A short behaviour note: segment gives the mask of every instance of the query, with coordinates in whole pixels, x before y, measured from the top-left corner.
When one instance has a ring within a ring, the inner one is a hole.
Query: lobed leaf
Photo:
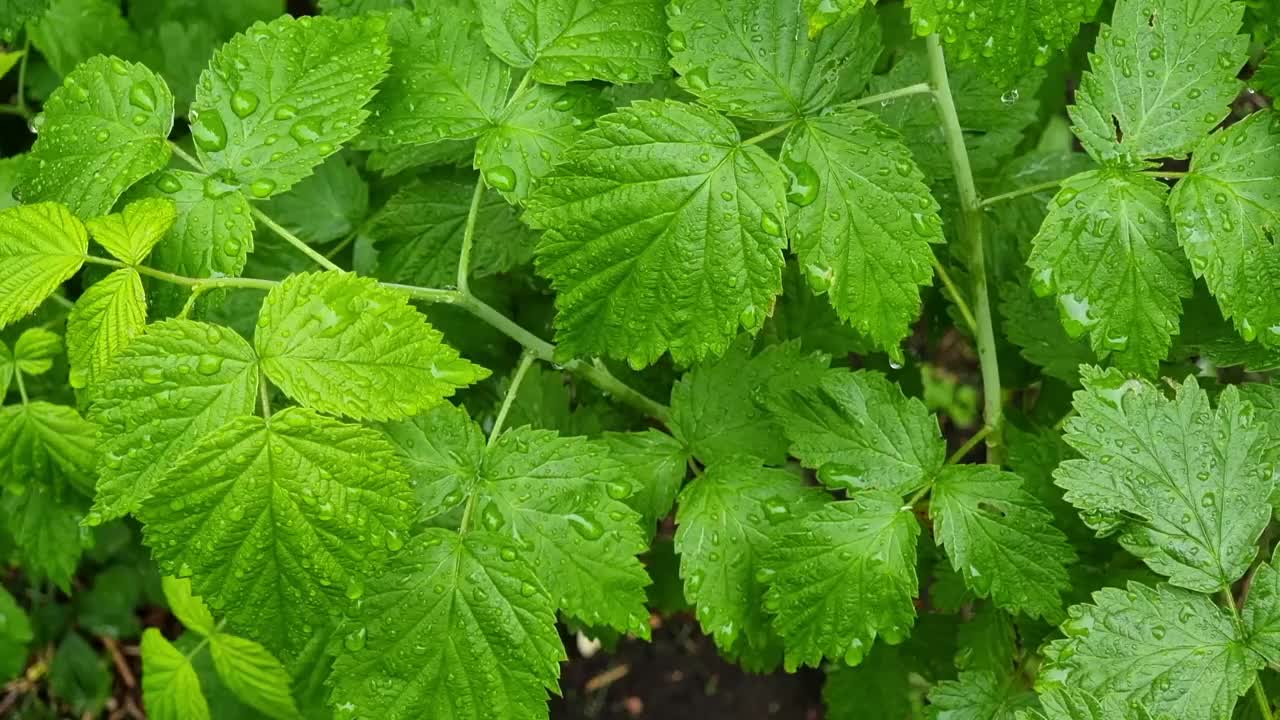
[[[134,268],[124,268],[114,271],[88,288],[76,302],[67,319],[66,338],[68,359],[70,366],[69,384],[74,388],[84,388],[108,371],[116,358],[143,329],[146,323],[146,300],[140,275]]]
[[[64,282],[73,276],[81,268],[88,251],[88,236],[85,227],[66,207],[53,203],[39,203],[0,210],[0,328],[11,324],[34,310]]]
[[[131,265],[141,264],[153,248],[173,226],[177,215],[176,206],[171,200],[159,198],[147,198],[129,204],[120,212],[89,220],[85,225],[95,240],[119,260]]]

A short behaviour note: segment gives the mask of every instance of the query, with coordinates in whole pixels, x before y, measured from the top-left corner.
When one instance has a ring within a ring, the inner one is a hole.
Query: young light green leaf
[[[1046,77],[1044,70],[1035,69],[1020,74],[1019,81],[1011,87],[992,82],[972,68],[961,65],[949,68],[949,81],[957,112],[964,124],[964,140],[974,174],[980,177],[995,172],[1020,144],[1028,128],[1040,118],[1040,89]],[[894,99],[886,103],[877,103],[870,106],[889,126],[901,133],[916,162],[927,177],[935,181],[951,179],[954,174],[943,129],[931,94],[923,93]],[[884,93],[929,80],[928,60],[922,40],[909,45],[887,74],[872,76],[868,92],[872,94]]]
[[[26,375],[40,375],[52,368],[54,359],[63,352],[62,338],[50,330],[40,327],[34,327],[24,330],[15,343],[12,355],[16,368]]]
[[[1164,157],[1183,157],[1226,116],[1241,86],[1235,77],[1247,58],[1248,38],[1238,33],[1244,6],[1228,0],[1118,0],[1110,25],[1102,25],[1091,61],[1092,69],[1084,74],[1076,94],[1076,104],[1069,108],[1075,131],[1087,151],[1098,161],[1123,159],[1127,162]]]
[[[1065,438],[1084,458],[1064,461],[1055,473],[1055,482],[1066,490],[1065,498],[1079,509],[1085,522],[1101,532],[1119,532],[1119,543],[1156,571],[1169,576],[1171,584],[1202,592],[1217,592],[1244,575],[1257,552],[1256,542],[1272,513],[1267,501],[1273,482],[1263,449],[1268,437],[1263,421],[1254,419],[1253,410],[1233,385],[1222,393],[1215,411],[1193,377],[1188,377],[1171,401],[1150,383],[1125,378],[1116,370],[1084,369],[1084,389],[1075,394],[1076,417],[1067,423]]]
[[[432,6],[430,15],[398,11],[390,14],[388,29],[391,53],[390,73],[370,106],[373,113],[366,130],[372,137],[403,144],[419,144],[474,137],[496,124],[507,102],[511,72],[509,67],[490,53],[481,36],[480,25],[471,12],[447,3]]]
[[[190,277],[239,276],[254,245],[254,222],[245,196],[216,178],[185,171],[166,171],[152,176],[138,185],[125,199],[132,201],[141,198],[167,198],[175,203],[177,215],[173,226],[152,251],[148,264],[157,269]],[[167,283],[154,283],[149,289],[149,300],[160,316],[176,314],[186,300],[189,289]]]
[[[1038,67],[1047,64],[1055,52],[1066,48],[1077,35],[1081,25],[1094,19],[1102,0],[999,0],[966,4],[936,0],[915,0],[911,6],[913,28],[919,36],[937,33],[943,36],[960,61],[973,63],[983,75],[999,85],[1009,85],[1034,65]]]
[[[64,206],[52,203],[40,203],[14,207],[0,211],[0,328],[12,323],[30,313],[64,282],[80,269],[88,250],[88,236],[84,225]]]
[[[937,720],[1015,720],[1017,710],[1036,707],[1036,696],[1024,688],[1020,679],[1015,675],[999,676],[991,672],[975,672],[960,672],[958,679],[938,683],[929,693],[931,717]]]
[[[903,359],[900,345],[920,311],[919,287],[933,281],[931,244],[944,241],[938,207],[901,138],[868,111],[847,110],[803,121],[792,130],[782,149],[782,161],[795,179],[788,197],[791,203],[792,248],[814,291],[827,294],[840,317],[899,362]]]
[[[34,637],[28,616],[8,591],[0,586],[0,681],[6,682],[16,676],[25,668],[28,654],[28,645]]]
[[[650,429],[641,432],[606,432],[600,440],[609,448],[611,457],[623,464],[632,482],[632,493],[626,502],[644,518],[646,529],[650,529],[669,514],[686,475],[689,456],[683,445],[671,436],[658,430]]]
[[[837,91],[840,69],[855,51],[853,42],[858,24],[853,18],[838,21],[812,40],[809,36],[808,23],[800,3],[789,0],[688,0],[672,5],[668,15],[671,32],[668,42],[673,54],[671,65],[681,74],[680,84],[706,104],[727,113],[759,120],[782,121],[815,114],[829,104]]]
[[[229,328],[184,320],[171,320],[151,325],[121,353],[110,372],[93,385],[90,417],[101,426],[100,449],[102,456],[94,508],[87,521],[93,525],[132,512],[173,463],[194,444],[235,417],[251,413],[257,398],[259,377],[256,355],[246,341]]]
[[[991,597],[995,604],[1007,610],[1058,622],[1062,616],[1061,595],[1071,587],[1066,567],[1075,561],[1075,554],[1063,533],[1053,525],[1053,516],[1026,490],[1022,478],[993,466],[967,464],[946,466],[937,475],[933,486],[929,512],[934,522],[935,542],[945,547],[953,568],[979,597]]]
[[[394,556],[385,575],[371,585],[361,609],[361,623],[344,639],[347,650],[335,662],[333,700],[338,718],[351,719],[373,715],[391,717],[428,717],[438,720],[481,720],[504,717],[547,720],[546,694],[557,690],[558,662],[567,659],[555,628],[555,606],[517,544],[491,533],[472,531],[463,536],[443,529],[429,529]]]
[[[529,69],[533,78],[542,83],[561,85],[574,81],[599,80],[614,83],[644,82],[667,71],[666,24],[661,0],[494,0],[480,4],[480,14],[484,24],[484,37],[496,55],[515,67]]]
[[[671,402],[671,432],[691,453],[706,463],[739,455],[757,456],[767,464],[783,464],[787,454],[786,438],[777,419],[764,405],[765,393],[780,394],[813,386],[820,382],[830,363],[830,358],[821,354],[802,354],[798,343],[790,342],[769,346],[752,358],[750,338],[743,336],[720,359],[698,365],[673,386]]]
[[[481,136],[476,148],[475,165],[482,173],[487,184],[500,192],[513,204],[520,204],[527,200],[534,183],[547,175],[563,153],[580,135],[581,131],[609,108],[608,103],[596,92],[577,86],[564,88],[536,85],[512,99],[493,127]]]
[[[326,244],[335,242],[358,230],[369,211],[369,187],[350,157],[341,153],[331,156],[317,168],[314,174],[298,183],[288,192],[271,198],[266,204],[264,210],[272,219],[310,244]]]
[[[557,291],[557,335],[562,356],[601,355],[625,359],[638,368],[652,363],[668,350],[679,365],[722,354],[741,327],[757,332],[781,287],[785,179],[777,163],[755,146],[743,146],[732,123],[708,110],[674,101],[640,101],[603,119],[564,155],[564,161],[541,185],[530,201],[526,218],[545,231],[537,250],[539,271],[551,279]]]
[[[290,676],[278,660],[259,644],[246,639],[223,633],[216,633],[210,636],[210,651],[215,668],[220,678],[238,699],[275,720],[300,720],[302,716],[295,705],[290,689]]]
[[[763,558],[773,546],[785,521],[819,510],[828,496],[806,483],[802,477],[790,471],[762,467],[757,459],[746,457],[725,458],[707,466],[705,473],[690,483],[680,496],[675,542],[686,598],[693,604],[703,631],[714,636],[717,645],[727,652],[742,643],[746,652],[763,651],[776,642],[763,602],[770,570],[764,567]]]
[[[1034,710],[1020,711],[1017,716],[1018,720],[1153,720],[1150,714],[1143,705],[1128,702],[1113,696],[1101,702],[1089,692],[1071,688],[1059,688],[1039,694],[1042,713]]]
[[[286,393],[305,405],[326,412],[362,419],[398,419],[416,414],[453,394],[455,390],[486,378],[489,372],[461,358],[408,302],[406,296],[379,286],[375,281],[338,271],[292,275],[270,291],[263,305],[254,342],[264,373]]]
[[[1280,117],[1273,112],[1260,112],[1203,140],[1195,149],[1189,176],[1177,183],[1170,198],[1170,207],[1181,243],[1197,276],[1204,277],[1226,318],[1233,319],[1236,329],[1247,342],[1258,338],[1268,345],[1280,345],[1280,306],[1266,300],[1280,294],[1280,261],[1273,239],[1280,230],[1280,210],[1272,200],[1280,193]]]
[[[1275,570],[1275,557],[1268,563],[1260,564],[1256,569],[1249,587],[1249,594],[1242,615],[1248,638],[1248,647],[1260,655],[1269,663],[1280,663],[1280,573]]]
[[[385,19],[375,16],[341,20],[325,17],[283,17],[267,23],[258,23],[232,39],[216,53],[200,78],[190,113],[192,134],[201,163],[228,185],[243,187],[252,197],[265,198],[284,191],[312,173],[312,169],[354,136],[369,113],[365,108],[387,68]]]
[[[142,676],[143,701],[149,717],[155,720],[210,720],[210,710],[202,691],[199,679],[188,657],[176,648],[155,628],[147,628],[143,633],[141,647],[143,669]]]
[[[1128,171],[1107,169],[1075,175],[1064,183],[1036,239],[1028,263],[1033,272],[1033,287],[1040,296],[1056,293],[1063,326],[1073,338],[1089,332],[1093,349],[1101,359],[1109,356],[1118,367],[1132,372],[1151,375],[1168,352],[1182,309],[1182,299],[1192,294],[1192,278],[1177,241],[1175,230],[1166,208],[1167,188],[1155,179]]]
[[[463,235],[476,180],[473,174],[434,173],[405,184],[375,215],[367,230],[379,254],[375,272],[381,280],[431,287],[453,284],[456,280]],[[477,215],[471,260],[471,277],[484,277],[509,270],[530,260],[538,236],[519,220],[516,212],[494,191],[485,191]]]
[[[170,610],[187,629],[203,636],[212,635],[215,631],[215,620],[203,600],[192,593],[190,579],[165,576],[161,578],[163,594]]]
[[[142,263],[155,245],[166,235],[173,226],[177,216],[176,206],[172,200],[164,198],[145,198],[127,205],[121,212],[92,219],[85,224],[95,240],[121,261],[133,265]]]
[[[34,483],[27,486],[22,493],[6,492],[0,495],[0,519],[18,551],[16,555],[25,575],[37,582],[50,581],[65,593],[71,593],[71,582],[87,540],[79,527],[83,512],[78,501],[71,500],[70,494],[43,483]]]
[[[131,64],[114,57],[98,56],[83,63],[70,73],[45,104],[40,130],[16,193],[24,203],[55,201],[65,203],[80,217],[86,219],[106,214],[125,191],[146,176],[164,167],[171,154],[166,140],[173,124],[173,97],[164,81],[142,65]]]
[[[94,466],[97,460],[95,440],[98,427],[82,418],[74,408],[38,400],[27,403],[0,407],[0,484],[16,495],[35,486],[45,486],[61,494],[66,491],[78,491],[91,494]]]
[[[104,374],[122,351],[145,327],[147,307],[141,277],[134,268],[125,268],[114,271],[88,288],[76,303],[68,317],[66,330],[67,353],[70,366],[69,382],[73,388],[84,388]]]
[[[1253,685],[1255,672],[1265,662],[1247,649],[1227,611],[1212,604],[1206,596],[1162,585],[1154,589],[1132,581],[1126,590],[1108,587],[1092,595],[1094,604],[1072,606],[1062,630],[1066,637],[1049,643],[1043,650],[1047,659],[1036,685],[1043,692],[1066,688],[1092,693],[1100,703],[1145,704],[1153,716],[1195,720],[1216,720],[1229,717],[1237,699]]]
[[[832,489],[857,490],[875,488],[902,495],[924,486],[942,467],[946,457],[946,448],[936,420],[918,399],[905,397],[900,389],[881,374],[867,371],[851,372],[832,370],[815,387],[772,395],[769,403],[790,442],[790,452],[807,467],[817,470],[819,480]]]
[[[303,408],[290,407],[266,419],[242,416],[203,437],[175,463],[138,508],[146,541],[163,572],[192,577],[192,589],[216,608],[224,608],[229,622],[288,659],[310,639],[314,624],[338,613],[348,600],[361,597],[374,559],[406,533],[413,493],[390,445],[372,430],[339,422]]]
[[[908,636],[916,614],[913,601],[917,593],[916,550],[920,526],[910,508],[903,507],[901,498],[879,490],[869,490],[792,521],[783,530],[763,561],[771,579],[764,606],[774,616],[774,627],[786,642],[786,665],[789,671],[801,665],[818,665],[824,657],[854,665],[860,663],[879,635],[892,645]]]

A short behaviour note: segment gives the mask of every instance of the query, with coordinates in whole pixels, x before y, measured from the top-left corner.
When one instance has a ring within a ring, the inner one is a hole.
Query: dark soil
[[[562,666],[561,689],[564,696],[551,701],[552,720],[819,720],[823,717],[821,700],[822,672],[804,669],[794,674],[779,672],[763,675],[750,674],[720,658],[711,639],[702,634],[693,618],[684,614],[666,618],[661,626],[654,629],[651,643],[626,638],[611,652],[601,650],[588,659],[579,655],[573,635],[564,637],[570,660]]]

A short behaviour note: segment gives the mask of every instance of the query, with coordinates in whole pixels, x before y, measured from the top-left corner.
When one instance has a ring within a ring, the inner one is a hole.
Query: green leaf
[[[157,18],[150,18],[150,24],[139,28],[137,40],[138,51],[133,58],[153,69],[163,77],[174,96],[176,113],[185,117],[194,98],[198,77],[217,48],[226,37],[219,35],[217,29],[204,19],[192,18],[181,21],[161,21]],[[130,18],[136,20],[140,11],[135,4],[130,3]]]
[[[819,510],[827,496],[805,482],[801,476],[790,471],[761,467],[758,460],[747,457],[722,459],[707,466],[705,473],[690,483],[680,496],[675,547],[680,556],[680,574],[684,581],[685,597],[693,604],[703,631],[714,636],[717,645],[726,653],[741,644],[747,653],[764,651],[777,643],[763,606],[768,571],[762,560],[773,546],[785,521]]]
[[[46,0],[47,11],[27,25],[32,44],[58,76],[67,76],[80,64],[98,55],[131,56],[135,50],[136,40],[129,26],[122,16],[120,3],[113,0]],[[20,4],[28,4],[29,0],[18,0]]]
[[[440,503],[427,508],[428,515],[443,513],[466,501],[474,508],[474,519],[487,530],[509,536],[526,549],[526,556],[545,587],[555,590],[559,609],[585,622],[647,637],[649,632],[644,588],[650,582],[636,556],[645,549],[647,532],[640,529],[640,517],[624,503],[633,488],[624,467],[609,456],[606,446],[583,438],[560,437],[554,432],[523,427],[505,433],[482,452],[478,429],[463,429],[461,411],[454,411],[448,423],[447,440],[463,443],[449,447],[444,458],[436,449],[417,449],[426,442],[408,442],[434,431],[425,418],[408,421],[418,429],[401,427],[392,431],[408,464],[420,498]]]
[[[680,84],[704,103],[726,113],[760,120],[781,121],[814,115],[830,104],[837,90],[840,70],[854,53],[859,24],[854,18],[839,21],[810,40],[807,20],[799,2],[788,0],[686,0],[675,5],[669,13],[671,64],[681,75]]]
[[[131,265],[141,264],[153,248],[173,226],[177,215],[176,206],[172,200],[160,198],[146,198],[127,205],[121,212],[89,220],[86,225],[93,238],[119,260]]]
[[[964,140],[974,175],[981,177],[995,173],[1022,142],[1025,131],[1040,119],[1040,90],[1046,76],[1044,70],[1036,69],[1021,73],[1019,82],[1011,87],[992,82],[970,67],[961,65],[949,68],[949,81],[958,116],[963,119]],[[954,174],[947,148],[946,139],[931,94],[923,93],[894,99],[886,103],[876,103],[870,106],[888,126],[901,133],[916,162],[927,177],[935,181],[949,180]],[[906,51],[886,74],[873,76],[868,92],[874,94],[892,91],[916,83],[929,82],[928,60],[922,40],[907,46]]]
[[[387,548],[403,542],[413,494],[389,444],[372,430],[335,421],[303,408],[290,407],[269,418],[239,417],[205,436],[172,465],[136,512],[145,525],[144,538],[162,572],[192,577],[192,588],[215,608],[224,609],[231,624],[287,658],[297,652],[311,636],[314,624],[321,624],[363,593],[367,577]]]
[[[193,594],[190,579],[165,576],[162,579],[162,589],[170,610],[187,629],[206,637],[212,635],[216,629],[214,618],[202,599]]]
[[[802,354],[798,343],[792,342],[769,346],[752,358],[750,338],[742,337],[718,360],[698,365],[673,386],[671,401],[671,428],[673,435],[704,463],[741,455],[757,456],[767,464],[783,464],[787,454],[787,440],[777,419],[762,403],[765,393],[779,394],[816,385],[822,378],[830,363],[830,358],[821,354]]]
[[[920,527],[909,507],[903,507],[901,498],[879,490],[869,490],[792,521],[783,530],[764,560],[767,571],[773,571],[763,607],[774,615],[774,627],[786,642],[786,665],[789,671],[801,665],[816,666],[824,657],[854,665],[862,661],[878,635],[892,645],[908,636],[916,614],[913,601],[917,593],[916,550]]]
[[[909,659],[898,647],[881,644],[875,647],[867,661],[855,667],[840,664],[828,668],[823,688],[823,698],[828,720],[901,720],[911,715],[910,676],[912,669]]]
[[[612,83],[643,82],[667,72],[666,25],[662,2],[658,0],[495,0],[479,4],[485,39],[496,55],[517,68],[529,68],[533,78],[542,83],[561,85],[572,81],[601,80]]]
[[[1280,263],[1273,240],[1280,229],[1280,211],[1270,199],[1280,192],[1280,117],[1273,112],[1260,112],[1203,140],[1196,148],[1189,175],[1178,183],[1170,197],[1170,207],[1181,243],[1197,276],[1205,279],[1226,318],[1231,319],[1241,336],[1250,342],[1257,336],[1268,345],[1280,345],[1280,308],[1263,299],[1280,294]]]
[[[11,43],[19,32],[28,21],[39,17],[46,12],[52,0],[10,0],[0,6],[0,37],[7,43]]]
[[[679,365],[722,354],[742,326],[751,333],[759,330],[781,286],[785,179],[777,163],[755,146],[743,146],[732,123],[708,110],[673,101],[641,101],[603,119],[564,155],[564,162],[544,181],[529,202],[528,220],[545,232],[537,249],[538,270],[551,279],[558,294],[556,328],[562,356],[601,355],[625,359],[638,368],[653,363],[668,349]]]
[[[513,204],[525,203],[535,183],[547,175],[564,152],[581,135],[581,130],[610,108],[608,103],[596,92],[577,86],[563,88],[535,85],[512,99],[493,127],[481,136],[476,148],[475,165],[483,174],[489,186],[499,191]]]
[[[67,354],[71,368],[69,382],[73,388],[83,388],[108,371],[115,359],[145,326],[147,308],[141,277],[134,268],[125,268],[114,271],[87,289],[76,302],[67,320]]]
[[[419,144],[475,137],[495,125],[506,104],[511,78],[511,69],[489,52],[482,37],[479,23],[469,12],[445,2],[432,7],[430,15],[416,15],[407,11],[391,13],[388,28],[391,56],[389,75],[371,104],[372,115],[366,132],[373,137],[402,144]]]
[[[275,196],[266,203],[265,211],[272,219],[310,244],[325,244],[335,242],[358,230],[366,217],[369,207],[369,187],[350,158],[342,153],[330,157],[318,167],[315,173],[298,183],[287,193]]]
[[[555,606],[517,545],[493,534],[473,531],[462,537],[445,529],[428,529],[394,557],[385,575],[372,585],[360,611],[363,623],[344,640],[348,650],[334,663],[332,700],[339,718],[412,716],[446,720],[480,720],[497,717],[547,719],[546,694],[557,690],[558,663],[566,658],[555,627]]]
[[[920,311],[919,287],[931,284],[933,255],[929,244],[944,241],[938,206],[900,137],[868,111],[847,110],[802,121],[789,135],[782,150],[783,162],[795,179],[791,192],[792,247],[814,291],[827,293],[840,317],[899,362],[903,359],[900,345]]]
[[[1063,325],[1072,338],[1089,332],[1093,349],[1101,359],[1109,356],[1117,366],[1131,372],[1153,375],[1171,347],[1171,336],[1177,332],[1183,298],[1191,296],[1192,279],[1165,205],[1168,188],[1153,178],[1128,171],[1102,170],[1075,175],[1064,183],[1036,239],[1028,264],[1035,274],[1032,283],[1038,295],[1056,294]]]
[[[1164,157],[1184,157],[1203,137],[1226,117],[1241,86],[1235,77],[1247,58],[1248,37],[1238,34],[1244,7],[1230,0],[1118,0],[1111,25],[1102,25],[1091,61],[1092,69],[1084,74],[1076,94],[1076,104],[1069,108],[1075,131],[1087,151],[1098,161],[1118,159],[1126,162]]]
[[[380,279],[429,287],[455,284],[465,225],[476,180],[471,177],[445,173],[434,173],[406,184],[374,216],[368,230],[378,252],[376,274]],[[509,270],[530,260],[537,235],[520,222],[518,215],[495,191],[485,191],[477,215],[471,262],[471,277],[484,277]]]
[[[1032,710],[1021,712],[1017,715],[1018,720],[1153,720],[1144,706],[1131,704],[1114,697],[1109,697],[1107,701],[1100,702],[1091,693],[1071,688],[1060,688],[1043,693],[1039,696],[1043,713]]]
[[[151,253],[149,265],[157,269],[189,277],[239,276],[254,245],[254,223],[247,198],[215,178],[184,171],[166,171],[153,176],[139,184],[125,199],[132,201],[141,198],[167,198],[175,203],[177,216],[172,227]],[[163,315],[174,315],[182,306],[189,292],[187,288],[167,283],[153,283],[148,292],[153,308],[163,308]]]
[[[1039,67],[1047,64],[1055,52],[1067,48],[1079,32],[1080,26],[1093,20],[1102,0],[999,0],[962,4],[940,0],[915,0],[910,7],[914,32],[920,36],[939,33],[960,61],[973,63],[983,75],[998,84],[1011,84],[1033,66]]]
[[[184,320],[171,320],[149,326],[118,357],[112,371],[92,386],[91,418],[101,426],[100,449],[102,456],[95,503],[87,521],[93,525],[134,511],[173,463],[199,440],[237,416],[251,413],[258,396],[259,376],[256,356],[249,344],[229,328]]]
[[[64,496],[69,493],[59,491],[43,483],[27,485],[23,493],[6,492],[0,495],[0,517],[6,520],[7,530],[18,550],[17,556],[25,575],[37,581],[48,580],[68,594],[71,590],[71,581],[81,556],[85,539],[79,526],[83,511]]]
[[[258,23],[232,39],[215,54],[199,81],[190,113],[192,134],[202,165],[229,184],[243,186],[252,197],[263,198],[286,191],[356,134],[369,112],[365,108],[388,67],[384,18],[366,17],[344,20],[321,17],[294,18],[285,16],[267,23]]]
[[[783,291],[775,306],[772,321],[766,327],[766,332],[771,330],[780,339],[798,339],[805,350],[823,352],[835,357],[843,357],[851,353],[866,354],[874,352],[873,346],[839,317],[827,298],[816,295],[796,263],[788,263],[783,272]]]
[[[1015,720],[1015,712],[1020,709],[1034,707],[1036,703],[1036,695],[1020,686],[1020,678],[1014,675],[1002,677],[990,672],[960,672],[959,679],[939,683],[929,693],[931,717],[937,720]]]
[[[322,12],[327,15],[332,15],[336,17],[349,17],[407,7],[411,4],[408,0],[318,0],[317,4]]]
[[[1047,660],[1036,685],[1043,692],[1066,687],[1091,693],[1102,703],[1141,703],[1155,716],[1194,720],[1216,720],[1229,717],[1238,697],[1252,686],[1255,671],[1265,663],[1236,638],[1236,630],[1229,612],[1213,605],[1206,596],[1162,585],[1154,589],[1138,583],[1128,583],[1128,589],[1106,588],[1093,595],[1094,604],[1072,606],[1062,629],[1066,637],[1049,643],[1043,651]]]
[[[249,640],[223,633],[216,633],[210,636],[210,649],[214,665],[220,678],[237,697],[250,706],[277,720],[289,720],[302,717],[295,706],[290,690],[290,677],[280,662],[259,644]]]
[[[825,375],[818,386],[771,396],[770,404],[790,443],[790,452],[807,467],[818,471],[818,479],[832,489],[857,490],[875,488],[902,495],[923,487],[941,469],[946,458],[946,448],[936,420],[918,399],[905,397],[900,388],[878,373],[866,371],[851,372],[834,370]]]
[[[79,65],[45,103],[40,130],[16,193],[23,202],[55,201],[67,204],[79,217],[86,219],[106,214],[129,187],[167,164],[170,154],[167,138],[173,123],[173,97],[164,81],[142,65],[131,64],[114,57],[97,56]]]
[[[79,633],[74,631],[67,633],[59,644],[48,669],[48,683],[51,695],[70,707],[73,715],[97,716],[103,709],[112,692],[112,678],[106,658],[98,653]]]
[[[41,203],[0,210],[0,328],[8,325],[32,312],[53,292],[80,269],[88,250],[88,235],[82,223],[63,206],[51,203]]]
[[[1242,615],[1247,634],[1249,648],[1260,655],[1269,663],[1280,663],[1280,574],[1274,568],[1275,558],[1271,562],[1260,564],[1254,572],[1249,588],[1249,593]]]
[[[461,358],[408,302],[405,295],[379,286],[374,280],[337,271],[293,275],[271,290],[262,307],[254,343],[265,374],[287,394],[305,405],[322,411],[362,419],[388,420],[412,416],[452,395],[456,389],[483,380],[489,372]]]
[[[157,628],[147,628],[143,633],[141,645],[143,670],[142,675],[143,700],[149,717],[155,720],[210,720],[209,707],[204,697],[199,680],[189,658],[172,645]]]
[[[934,522],[935,542],[945,547],[953,567],[977,595],[991,598],[1001,608],[1055,621],[1062,617],[1061,595],[1071,588],[1066,566],[1075,561],[1075,554],[1063,533],[1052,524],[1053,516],[1025,487],[1021,477],[988,465],[949,465],[936,475],[929,512]]]
[[[1029,362],[1041,368],[1045,375],[1062,380],[1073,385],[1078,384],[1079,365],[1096,363],[1097,359],[1087,339],[1070,336],[1063,327],[1055,299],[1037,297],[1029,286],[1016,283],[1006,283],[1000,286],[999,312],[1003,320],[1003,329],[1009,341],[1020,348],[1020,355]]]
[[[4,588],[0,586],[0,681],[7,682],[17,676],[25,668],[28,654],[28,646],[34,637],[28,616],[12,596]]]
[[[13,352],[13,359],[18,370],[27,375],[40,375],[51,369],[55,358],[63,352],[62,338],[52,331],[39,327],[25,329],[14,345]]]
[[[1119,372],[1086,369],[1083,390],[1075,394],[1076,417],[1067,422],[1065,438],[1084,458],[1063,461],[1054,477],[1088,525],[1102,532],[1119,532],[1119,543],[1177,586],[1208,593],[1221,590],[1244,574],[1257,553],[1256,542],[1272,513],[1267,501],[1273,482],[1264,452],[1268,438],[1263,419],[1254,419],[1253,409],[1232,386],[1223,391],[1215,411],[1193,377],[1188,377],[1171,401],[1150,383],[1125,379]]]
[[[420,507],[419,518],[426,520],[460,509],[466,499],[466,494],[480,475],[486,447],[486,438],[478,425],[473,422],[465,409],[446,403],[442,403],[409,420],[385,425],[383,429],[410,475]]]
[[[611,457],[623,464],[632,480],[633,491],[626,503],[642,516],[647,528],[652,528],[670,513],[686,475],[688,455],[682,444],[667,434],[655,429],[650,429],[640,432],[606,432],[600,440],[609,447]]]
[[[0,408],[0,483],[16,493],[38,484],[59,492],[70,487],[87,493],[92,489],[94,467],[97,457],[95,442],[97,427],[82,418],[74,408],[41,401],[32,402]]]

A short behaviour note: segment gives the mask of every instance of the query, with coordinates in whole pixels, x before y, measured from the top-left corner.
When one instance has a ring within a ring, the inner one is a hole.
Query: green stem
[[[974,314],[977,322],[975,337],[983,383],[985,424],[993,429],[988,438],[988,461],[998,466],[1003,463],[1003,447],[1000,439],[1003,407],[995,335],[988,292],[981,203],[974,180],[961,126],[950,88],[945,57],[940,38],[935,33],[927,38],[930,73],[935,100],[955,177],[961,205],[960,236],[969,253],[969,267],[973,283]]]
[[[19,62],[17,81],[17,86],[16,105],[26,116],[30,117],[30,112],[26,102],[25,89],[28,61],[31,49],[30,35],[27,31],[24,36],[23,54]]]
[[[336,245],[325,254],[325,257],[331,260],[334,258],[356,240],[362,230],[358,228],[349,233]]]
[[[196,158],[186,152],[181,146],[176,143],[171,141],[169,145],[173,154],[200,172],[206,172],[201,162]]]
[[[1270,702],[1266,695],[1265,690],[1262,686],[1262,679],[1259,675],[1253,684],[1253,693],[1261,715],[1264,720],[1274,720]],[[1230,610],[1238,634],[1243,638],[1245,630],[1243,621],[1241,617],[1234,597],[1229,587],[1221,590],[1221,596],[1225,607]]]
[[[845,104],[844,107],[861,107],[878,103],[883,104],[899,98],[932,92],[933,87],[928,83],[917,83],[902,88],[861,98]]]
[[[27,405],[29,401],[27,391],[22,376],[23,374],[21,370],[15,365],[13,369],[13,373],[20,396],[22,405]]]
[[[990,426],[985,426],[972,436],[946,460],[946,465],[954,465],[962,460],[993,431]]]
[[[269,392],[270,388],[265,373],[260,377],[259,392],[262,415],[264,419],[269,419],[272,414]]]
[[[578,361],[569,363],[565,368],[572,372],[581,375],[607,394],[611,395],[636,408],[665,424],[669,423],[669,408],[649,398],[612,375],[602,362],[598,359],[590,363]]]
[[[487,447],[491,447],[502,432],[508,415],[525,376],[530,368],[536,360],[532,353],[526,351],[522,353],[521,358],[513,375],[487,440]]]
[[[972,310],[945,268],[935,256],[933,260],[933,267],[947,292],[956,306],[970,331],[976,335],[977,331],[977,322],[973,314]]]
[[[1064,180],[1059,179],[1035,184],[1013,191],[986,198],[981,201],[981,206],[984,208],[1006,201],[1027,195],[1055,189],[1059,187]]]
[[[331,271],[343,271],[340,267],[308,245],[303,241],[264,213],[257,206],[251,206],[251,213],[259,221],[322,267]]]
[[[28,121],[31,120],[32,116],[30,112],[16,105],[4,104],[0,104],[0,115],[9,115],[21,117]]]
[[[118,269],[131,267],[141,274],[171,283],[193,288],[198,287],[204,290],[216,288],[239,288],[269,290],[278,285],[278,281],[261,279],[236,277],[196,278],[183,276],[140,265],[134,266],[112,259],[86,255],[84,263],[101,265]]]
[[[930,491],[932,486],[932,482],[916,492],[908,499],[904,505],[904,508],[912,508],[926,496]]]
[[[507,101],[506,106],[508,109],[513,104],[516,98],[532,84],[532,72],[530,71],[524,74],[514,90],[511,94]]]
[[[767,139],[787,131],[794,125],[796,121],[791,121],[777,126],[745,140],[740,144],[745,145],[755,145]]]
[[[465,223],[458,265],[456,286],[460,292],[466,295],[470,295],[469,284],[469,275],[472,250],[479,209],[485,189],[485,182],[482,177],[477,177],[469,210]]]
[[[210,641],[210,636],[204,636],[198,644],[185,654],[185,659],[190,660],[196,656]],[[212,634],[218,634],[225,625],[226,622],[225,618],[218,622]]]

